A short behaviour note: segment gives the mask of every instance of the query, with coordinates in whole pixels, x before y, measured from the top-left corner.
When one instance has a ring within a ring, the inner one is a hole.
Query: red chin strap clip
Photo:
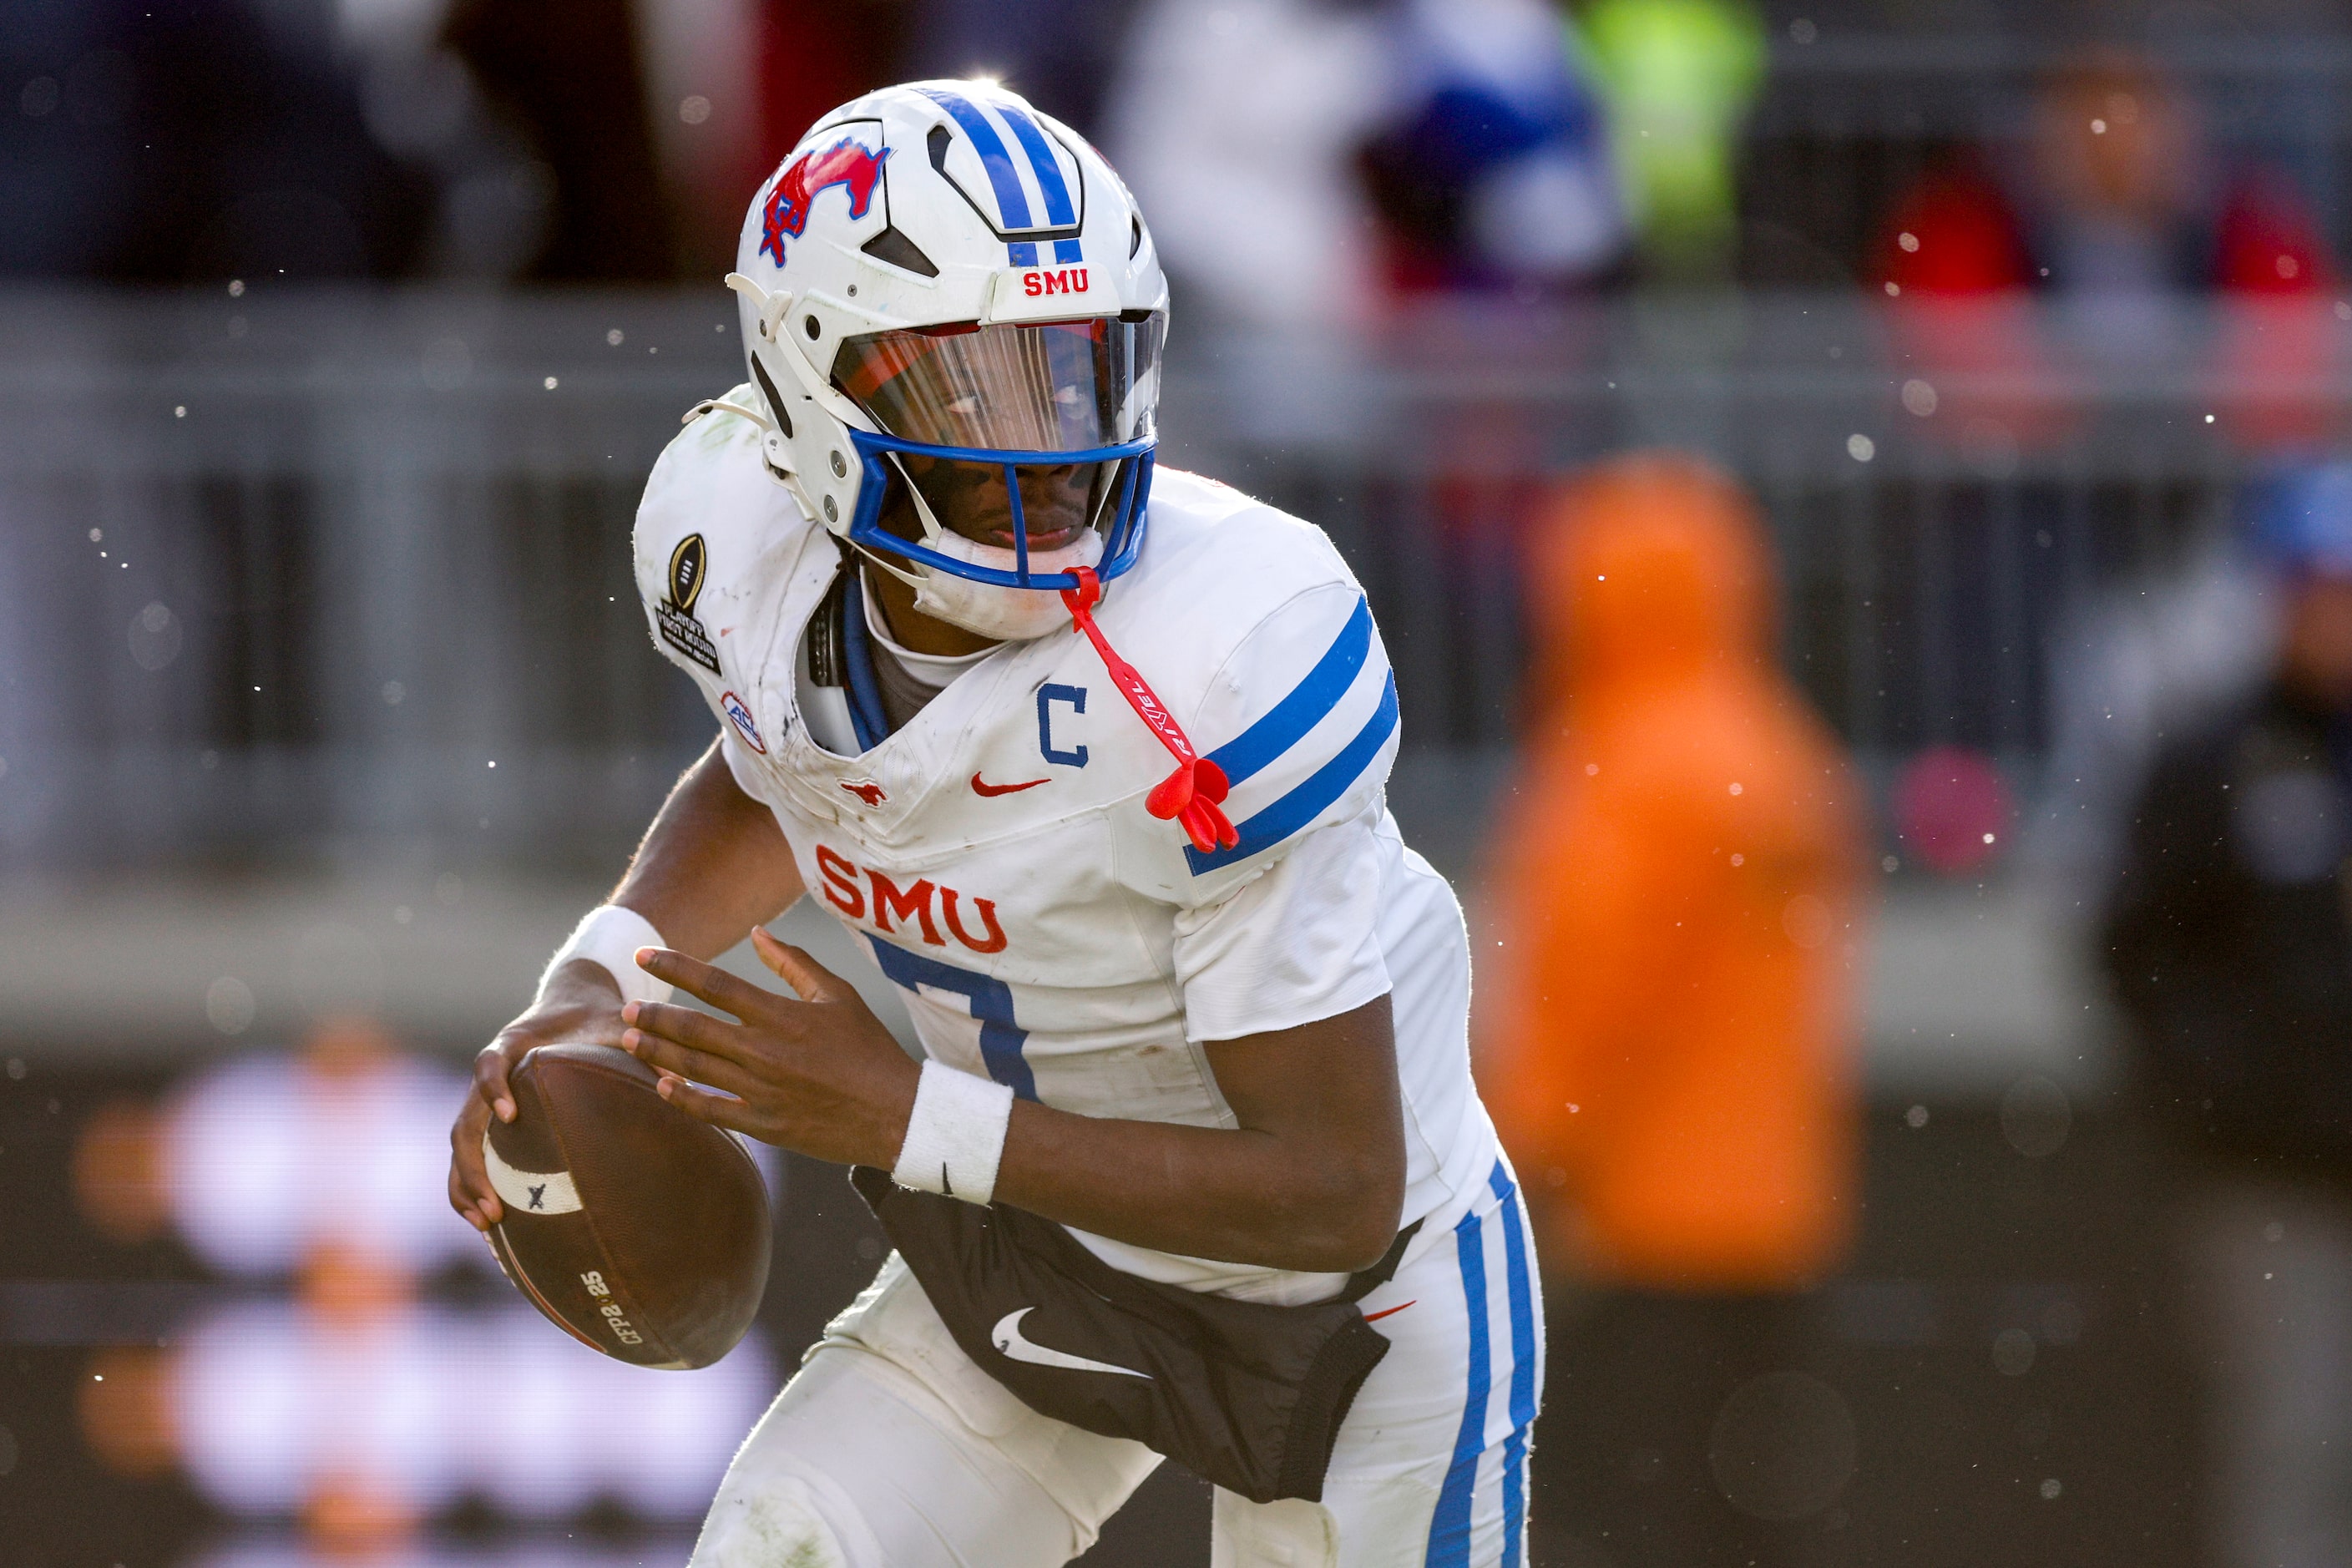
[[[1238,834],[1219,805],[1229,791],[1228,780],[1215,763],[1198,756],[1179,723],[1160,701],[1141,675],[1110,647],[1090,613],[1102,597],[1100,583],[1091,567],[1076,567],[1080,586],[1060,591],[1076,626],[1089,640],[1128,702],[1176,760],[1179,766],[1150,793],[1145,805],[1153,816],[1176,820],[1197,849],[1206,854],[1219,847],[1231,849],[1238,846]]]

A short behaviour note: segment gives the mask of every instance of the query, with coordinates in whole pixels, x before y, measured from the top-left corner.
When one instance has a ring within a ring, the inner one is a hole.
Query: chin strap
[[[681,416],[680,425],[688,425],[707,414],[713,412],[723,412],[739,416],[751,423],[764,433],[773,428],[773,423],[768,416],[748,407],[719,398],[700,401]]]
[[[1145,805],[1153,816],[1178,821],[1195,847],[1204,854],[1219,847],[1236,847],[1239,835],[1219,806],[1230,789],[1221,767],[1196,753],[1181,728],[1138,671],[1111,647],[1093,618],[1092,610],[1103,596],[1100,583],[1092,567],[1076,567],[1078,587],[1060,591],[1076,626],[1091,643],[1129,704],[1177,760],[1178,767],[1149,794]]]

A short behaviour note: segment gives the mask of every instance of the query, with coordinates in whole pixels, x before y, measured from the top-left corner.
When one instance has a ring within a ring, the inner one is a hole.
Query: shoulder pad
[[[1383,790],[1398,742],[1399,712],[1394,678],[1365,599],[1351,582],[1323,584],[1297,595],[1259,623],[1238,645],[1210,689],[1193,730],[1194,742],[1224,773],[1232,791],[1223,806],[1240,836],[1235,847],[1204,853],[1188,847],[1185,858],[1195,878],[1248,860],[1320,824],[1353,816]]]
[[[723,406],[723,402],[748,402],[751,389],[742,386],[697,416],[667,444],[648,478],[635,520],[634,548],[635,578],[656,647],[690,676],[719,676],[722,661],[710,626],[733,624],[763,595],[772,564],[793,559],[811,525],[789,493],[769,477],[763,465],[757,425]]]
[[[1165,681],[1162,695],[1188,713],[1209,672],[1223,669],[1236,647],[1294,599],[1319,589],[1337,588],[1360,598],[1361,591],[1340,555],[1318,528],[1228,487],[1182,471],[1163,470],[1154,478],[1147,539],[1138,568],[1109,584],[1101,617],[1151,655],[1129,654],[1155,682]]]
[[[1399,726],[1393,678],[1360,587],[1322,531],[1229,488],[1179,471],[1155,480],[1144,560],[1114,585],[1104,615],[1107,629],[1181,718],[1195,747],[1223,769],[1233,790],[1223,807],[1241,836],[1236,847],[1203,852],[1188,847],[1175,877],[1199,893],[1201,878],[1249,862],[1244,879],[1265,863],[1255,858],[1312,826],[1353,816],[1383,790]]]
[[[1224,486],[1174,470],[1155,475],[1149,531],[1138,565],[1110,584],[1097,617],[1112,643],[1142,672],[1202,755],[1216,763],[1233,786],[1223,806],[1240,837],[1234,848],[1199,852],[1174,825],[1136,811],[1123,825],[1122,876],[1143,895],[1192,908],[1215,903],[1275,863],[1284,846],[1309,829],[1379,808],[1396,742],[1397,711],[1389,664],[1360,586],[1321,530]]]

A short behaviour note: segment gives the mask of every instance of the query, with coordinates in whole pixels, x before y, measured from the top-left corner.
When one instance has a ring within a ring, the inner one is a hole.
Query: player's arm
[[[1349,1271],[1375,1262],[1393,1237],[1402,1207],[1405,1164],[1401,1100],[1387,996],[1332,1017],[1205,1046],[1219,1086],[1241,1125],[1226,1130],[1080,1116],[1024,1100],[1013,1105],[994,1189],[1001,1200],[1113,1239],[1187,1255],[1309,1271]],[[622,1045],[666,1073],[663,1093],[711,1122],[824,1160],[893,1169],[908,1131],[920,1073],[851,987],[799,951],[755,931],[754,948],[803,999],[782,996],[674,952],[646,954],[647,971],[741,1020],[734,1024],[681,1005],[632,1002]]]
[[[1377,1262],[1396,1232],[1406,1176],[1402,1117],[1389,997],[1384,995],[1349,1013],[1282,1030],[1205,1045],[1216,1082],[1240,1123],[1234,1131],[1083,1117],[1026,1101],[1015,1103],[995,1190],[1003,1200],[1088,1231],[1162,1251],[1307,1271],[1349,1271]]]
[[[748,926],[772,920],[803,890],[797,868],[774,815],[738,786],[717,742],[681,777],[658,812],[610,900],[645,917],[673,948],[698,957],[712,957],[732,946]],[[452,1205],[479,1228],[499,1218],[500,1207],[481,1164],[481,1135],[490,1114],[510,1121],[516,1112],[507,1080],[510,1068],[536,1046],[561,1041],[617,1044],[623,1030],[620,992],[609,972],[594,962],[574,958],[548,973],[535,999],[476,1058],[474,1086],[453,1128],[449,1188]]]

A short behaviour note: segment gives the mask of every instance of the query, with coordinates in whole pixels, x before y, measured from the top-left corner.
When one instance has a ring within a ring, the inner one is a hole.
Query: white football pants
[[[1055,1568],[1082,1552],[1161,1458],[1137,1442],[1102,1436],[1034,1413],[963,1354],[897,1256],[833,1325],[737,1453],[709,1514],[689,1568]],[[1412,1242],[1395,1277],[1360,1302],[1393,1347],[1363,1383],[1339,1434],[1321,1500],[1255,1504],[1221,1489],[1214,1495],[1212,1568],[1519,1568],[1526,1559],[1526,1459],[1543,1378],[1542,1305],[1525,1212],[1507,1165],[1499,1163],[1465,1211],[1433,1215]]]

